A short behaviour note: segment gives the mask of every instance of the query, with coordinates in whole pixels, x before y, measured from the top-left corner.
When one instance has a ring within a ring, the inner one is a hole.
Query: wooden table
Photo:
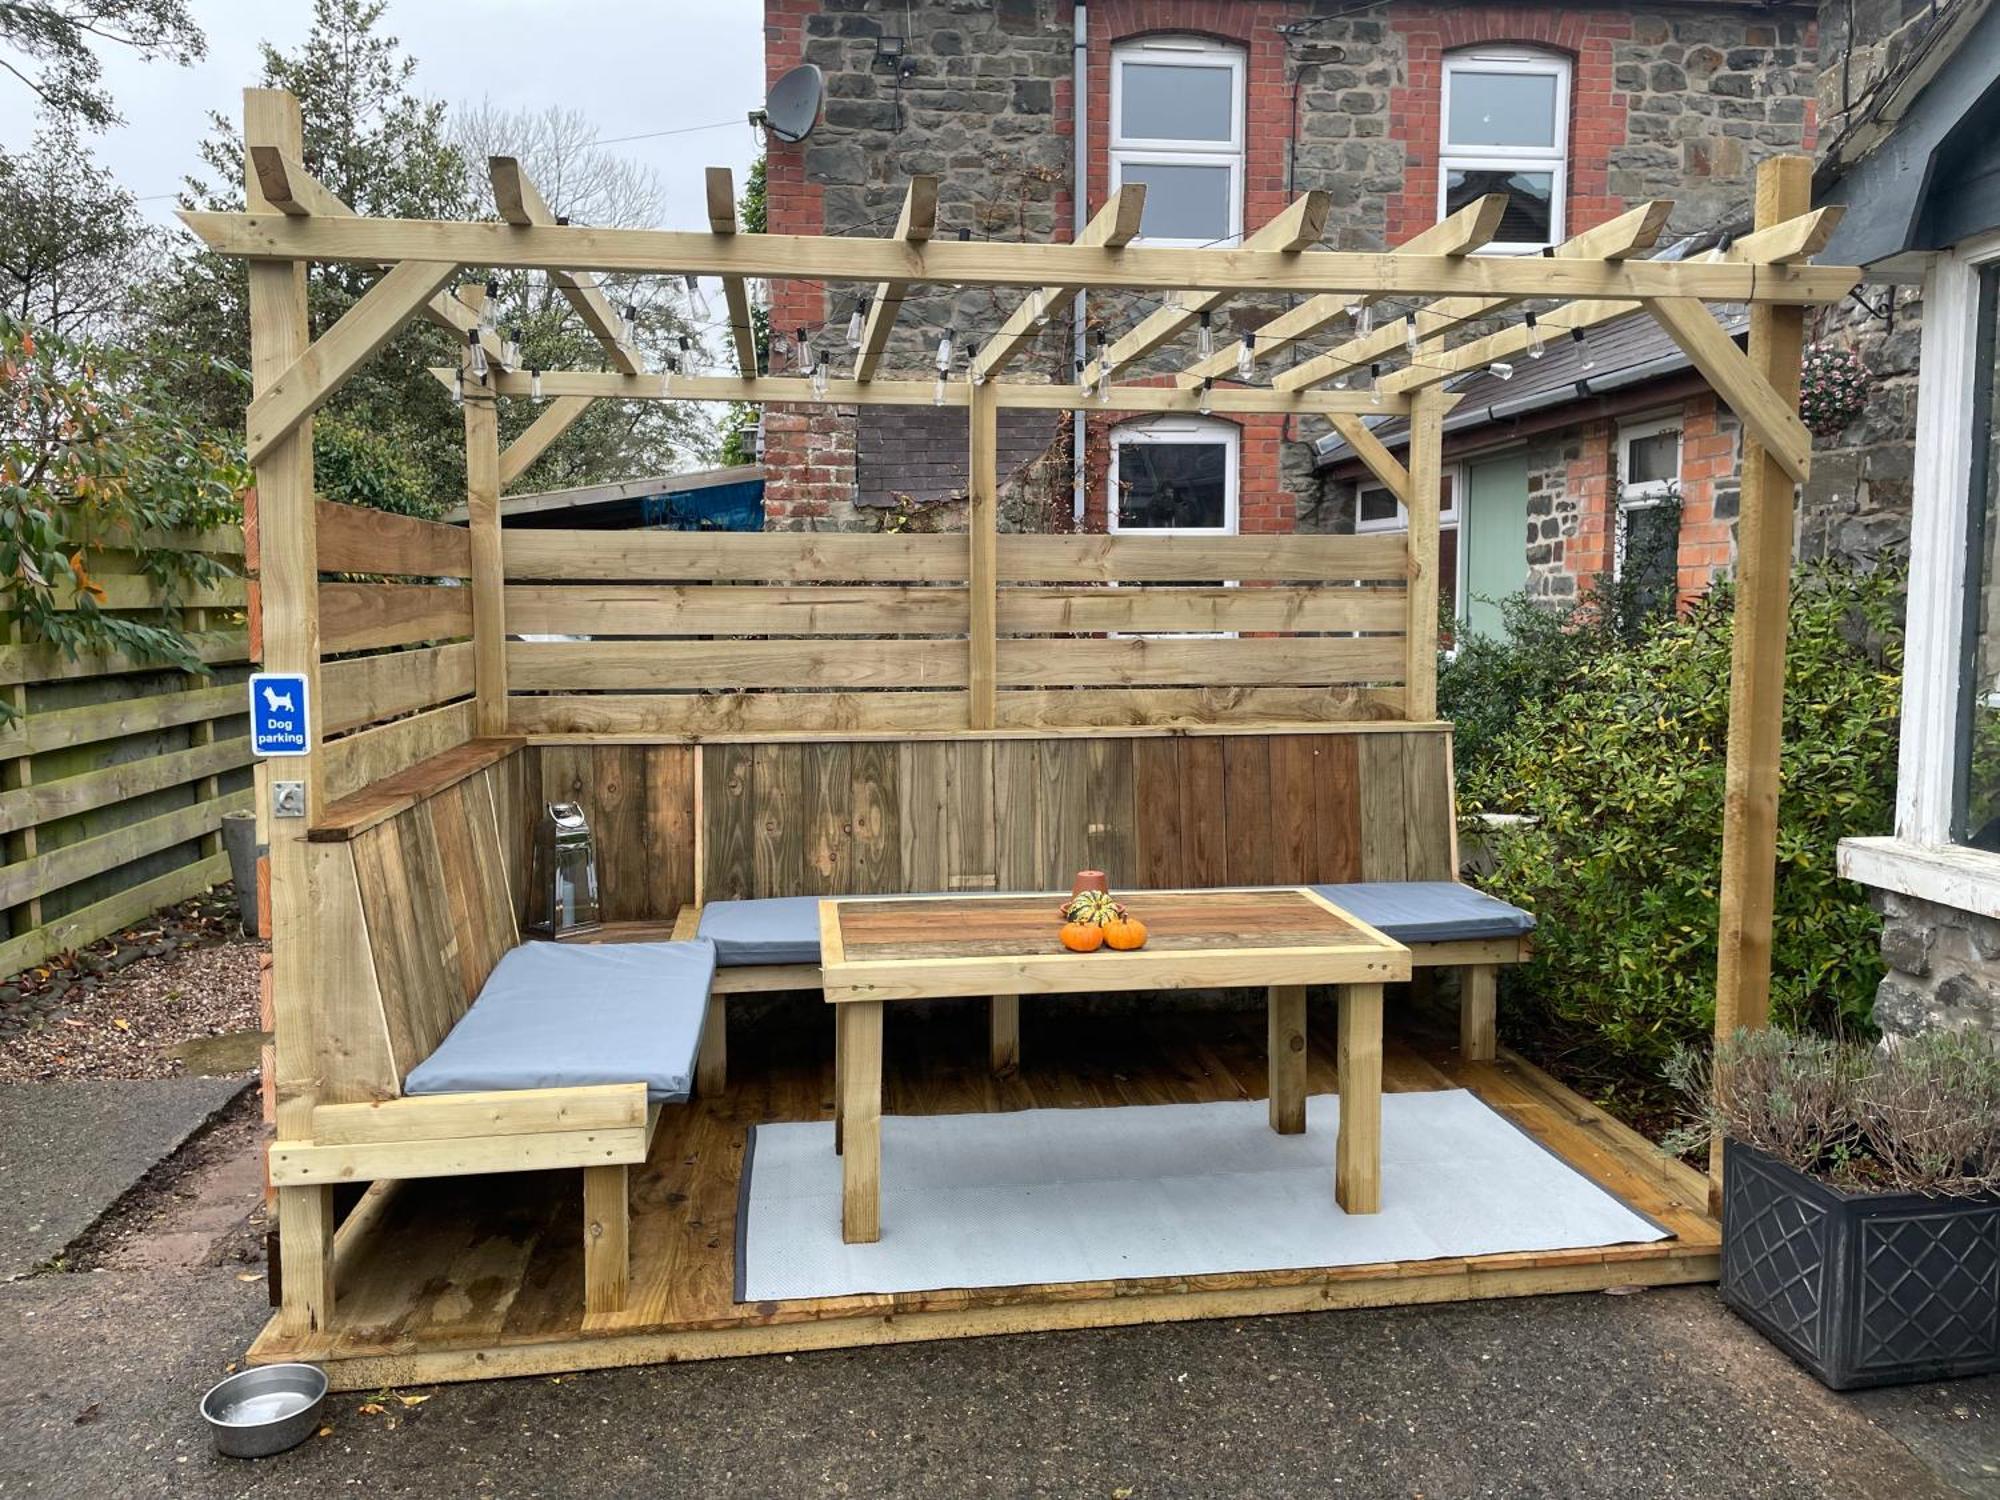
[[[929,998],[1243,987],[1267,987],[1271,1129],[1287,1134],[1305,1131],[1306,985],[1342,985],[1338,1030],[1338,1086],[1341,1104],[1335,1178],[1336,1200],[1347,1213],[1376,1213],[1380,1206],[1380,1117],[1383,984],[1410,978],[1410,951],[1308,889],[1143,892],[1119,896],[1149,929],[1149,942],[1137,952],[1070,953],[1059,944],[1061,894],[828,899],[820,904],[823,988],[836,1013],[836,1148],[843,1156],[843,1240],[853,1244],[880,1238],[880,1144],[883,1007],[888,1002]]]

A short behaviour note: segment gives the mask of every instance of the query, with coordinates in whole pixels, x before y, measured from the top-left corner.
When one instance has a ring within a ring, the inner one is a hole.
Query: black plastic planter
[[[2000,1372],[2000,1198],[1960,1199],[1889,1193],[1846,1193],[1812,1179],[1752,1148],[1729,1142],[1725,1146],[1721,1295],[1725,1303],[1833,1390]]]

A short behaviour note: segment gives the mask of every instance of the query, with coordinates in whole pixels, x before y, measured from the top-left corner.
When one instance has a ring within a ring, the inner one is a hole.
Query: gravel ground
[[[266,944],[243,939],[234,927],[233,902],[226,887],[84,951],[71,966],[28,971],[0,989],[0,1083],[85,1078],[157,1078],[185,1073],[186,1064],[166,1050],[195,1038],[255,1030],[259,1024],[259,956]]]

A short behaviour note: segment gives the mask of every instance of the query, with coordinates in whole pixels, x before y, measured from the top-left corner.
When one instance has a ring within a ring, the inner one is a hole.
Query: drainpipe
[[[1079,239],[1089,220],[1087,133],[1088,107],[1088,35],[1087,0],[1073,0],[1073,242]],[[1080,406],[1072,413],[1072,459],[1073,525],[1081,530],[1086,509],[1086,410]],[[1079,364],[1087,358],[1087,294],[1080,290],[1072,302],[1072,353],[1069,375],[1073,381]]]

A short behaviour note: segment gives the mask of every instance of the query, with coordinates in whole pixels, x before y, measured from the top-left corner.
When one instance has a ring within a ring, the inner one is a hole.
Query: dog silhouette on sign
[[[289,692],[279,693],[268,685],[264,685],[261,690],[266,700],[268,711],[274,713],[282,709],[287,712],[294,712],[295,708],[292,696]]]

